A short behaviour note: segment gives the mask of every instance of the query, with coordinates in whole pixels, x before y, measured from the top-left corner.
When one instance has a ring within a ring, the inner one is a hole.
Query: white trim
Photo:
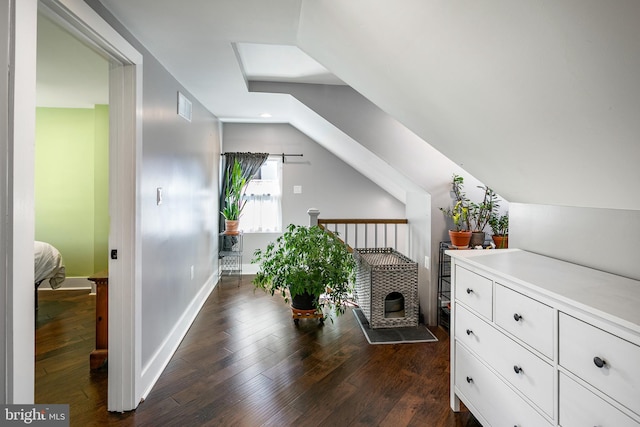
[[[92,289],[92,282],[88,281],[87,277],[66,277],[60,288],[54,289],[57,290],[71,290],[88,289]],[[38,289],[40,291],[54,290],[50,286],[48,280],[44,280]]]
[[[258,264],[250,263],[243,263],[242,265],[242,269],[243,275],[253,275],[257,274],[259,269],[259,265]]]
[[[111,218],[109,248],[118,251],[117,260],[109,259],[109,374],[108,411],[124,411],[136,408],[141,398],[141,268],[140,203],[139,192],[142,149],[142,65],[112,66],[110,73],[110,202],[109,210]]]
[[[9,357],[7,350],[10,330],[7,316],[10,311],[8,295],[11,281],[8,269],[3,267],[8,265],[9,258],[8,254],[12,252],[12,244],[8,227],[10,219],[8,203],[9,163],[10,144],[9,135],[9,102],[0,102],[0,268],[0,290],[0,295],[3,301],[0,310],[4,311],[0,318],[0,383],[2,387],[0,391],[0,402],[9,402],[8,397],[9,374],[7,368],[7,361]],[[10,0],[0,0],[0,22],[8,24],[7,28],[0,32],[0,69],[9,71],[9,48],[11,41],[11,30],[10,26],[12,5]],[[10,81],[8,72],[2,72],[0,79],[0,99],[9,101],[9,91]]]
[[[205,284],[194,298],[176,324],[155,353],[150,359],[149,363],[143,368],[142,373],[141,386],[143,391],[142,398],[146,398],[176,351],[211,292],[215,289],[217,282],[215,272],[209,278]]]
[[[70,30],[75,30],[76,35],[84,39],[91,42],[103,52],[112,55],[124,63],[138,64],[142,64],[142,55],[123,37],[104,20],[89,6],[82,0],[40,0],[41,4],[53,11],[55,15],[50,15],[50,17]]]
[[[6,119],[7,127],[7,176],[0,197],[7,198],[0,228],[4,228],[2,269],[5,273],[3,291],[5,322],[3,334],[5,357],[3,365],[5,403],[34,403],[34,294],[33,290],[34,274],[33,268],[34,256],[33,248],[34,234],[34,178],[36,49],[37,0],[9,0],[9,7],[13,9],[9,24],[9,71]]]

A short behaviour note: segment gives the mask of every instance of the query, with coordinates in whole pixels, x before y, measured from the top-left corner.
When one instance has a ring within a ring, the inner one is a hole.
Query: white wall
[[[177,91],[188,94],[159,64],[145,56],[144,74],[144,139],[141,183],[142,193],[142,291],[143,331],[142,361],[148,363],[204,284],[213,280],[217,239],[217,186],[219,159],[218,121],[193,98],[193,118],[190,123],[176,114]],[[156,200],[157,188],[162,188],[163,198],[162,204],[158,205]],[[191,266],[194,266],[195,277],[191,280]]]
[[[159,375],[172,351],[188,328],[189,322],[215,283],[218,223],[218,179],[220,136],[218,119],[209,112],[183,87],[166,70],[98,1],[88,1],[90,5],[143,55],[143,148],[140,178],[141,198],[142,282],[141,301],[143,388],[151,385]],[[190,123],[177,115],[177,94],[179,90],[193,102],[193,118]],[[157,205],[156,196],[159,186],[163,192],[163,204]],[[191,265],[195,274],[191,280]]]
[[[409,222],[411,240],[410,245],[409,257],[417,263],[418,271],[418,285],[420,308],[420,312],[423,317],[422,321],[431,325],[436,325],[436,310],[437,280],[432,279],[438,271],[426,266],[438,265],[431,262],[426,262],[426,256],[430,260],[438,255],[438,251],[433,252],[431,248],[432,239],[431,196],[425,192],[411,192],[407,194],[406,217]]]
[[[634,210],[610,209],[512,203],[510,213],[510,247],[516,247],[567,261],[635,279],[640,281],[640,252],[637,247],[640,240],[640,211]]]
[[[283,166],[283,227],[289,224],[308,225],[309,219],[307,210],[313,207],[319,209],[321,218],[405,218],[405,209],[404,205],[314,141],[290,125],[286,124],[245,124],[223,123],[223,150],[229,152],[240,151],[279,153],[303,154],[303,157],[288,157]],[[244,242],[245,255],[243,260],[245,272],[257,272],[257,266],[249,263],[255,249],[265,247],[268,242],[276,238],[277,234],[258,233],[245,235]],[[302,194],[293,194],[293,185],[302,185]]]

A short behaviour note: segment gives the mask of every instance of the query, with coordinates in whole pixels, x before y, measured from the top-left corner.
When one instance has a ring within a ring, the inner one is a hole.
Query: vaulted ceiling
[[[260,53],[246,51],[263,45],[296,47],[338,79],[337,83],[349,85],[406,126],[419,137],[511,201],[562,205],[640,209],[637,187],[640,182],[640,38],[640,1],[548,0],[517,2],[502,0],[460,1],[411,0],[391,1],[375,0],[128,0],[100,0],[203,105],[224,121],[260,121],[263,113],[269,113],[272,121],[292,121],[291,98],[278,94],[248,92],[247,75],[264,73],[249,62],[260,59]],[[280,76],[277,65],[259,79],[270,80],[303,79],[299,76]],[[273,58],[286,69],[294,67],[286,55],[271,53],[261,58]],[[406,153],[408,163],[430,159],[417,159]],[[309,73],[317,79],[317,70]]]

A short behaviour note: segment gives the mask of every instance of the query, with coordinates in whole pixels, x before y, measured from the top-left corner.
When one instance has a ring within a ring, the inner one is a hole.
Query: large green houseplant
[[[224,205],[221,212],[225,219],[225,234],[238,234],[238,223],[246,202],[244,195],[248,181],[243,177],[241,165],[236,159],[232,168],[226,178]]]
[[[280,293],[288,303],[291,298],[293,308],[301,310],[321,310],[326,307],[337,315],[344,313],[348,298],[352,295],[355,276],[355,261],[345,244],[334,235],[316,226],[311,227],[299,226],[291,224],[282,235],[264,249],[255,250],[253,263],[260,263],[259,270],[253,282],[257,288],[263,289],[271,294]]]

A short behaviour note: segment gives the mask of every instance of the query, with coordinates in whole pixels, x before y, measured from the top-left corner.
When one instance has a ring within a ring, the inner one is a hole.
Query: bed
[[[36,310],[38,306],[37,290],[44,280],[48,280],[52,289],[60,288],[66,277],[66,274],[64,262],[61,254],[55,247],[48,243],[39,241],[34,241],[34,263],[35,285],[35,298]]]

